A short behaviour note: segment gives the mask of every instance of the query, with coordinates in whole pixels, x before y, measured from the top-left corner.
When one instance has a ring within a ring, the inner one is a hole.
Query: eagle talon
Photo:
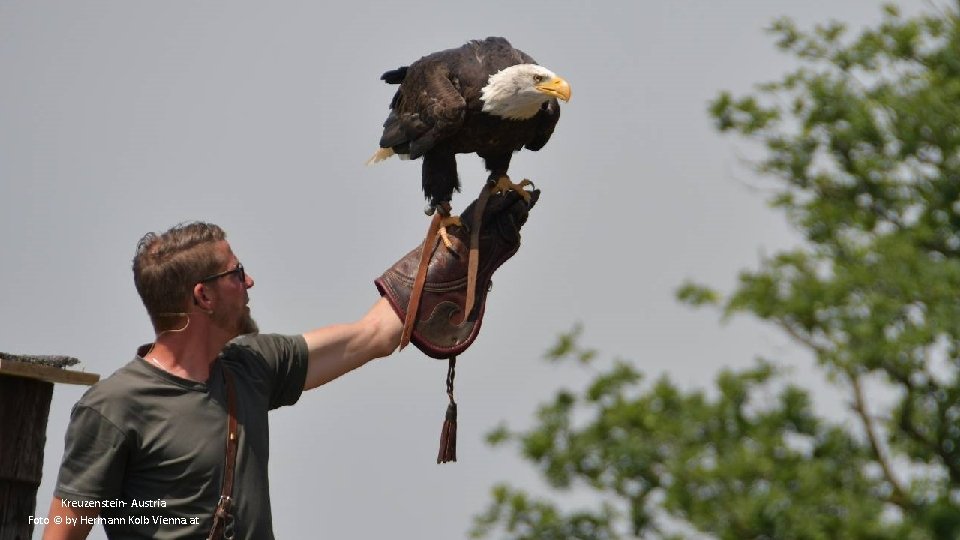
[[[444,245],[448,250],[453,251],[453,246],[445,227],[441,225],[441,228],[437,231]]]
[[[454,251],[453,245],[447,232],[447,227],[453,226],[462,227],[462,222],[459,216],[446,216],[441,219],[440,229],[439,227],[438,233],[445,246],[448,250]]]
[[[514,191],[529,204],[531,197],[531,191],[523,188],[527,186],[534,186],[532,181],[525,179],[518,183],[514,183],[507,175],[503,175],[495,180],[492,178],[488,179],[488,184],[492,194],[502,194],[508,191]]]
[[[453,251],[453,246],[446,229],[451,226],[462,227],[463,225],[460,216],[450,215],[451,207],[449,201],[436,204],[432,207],[438,211],[441,217],[440,225],[438,233],[442,241],[447,249]]]

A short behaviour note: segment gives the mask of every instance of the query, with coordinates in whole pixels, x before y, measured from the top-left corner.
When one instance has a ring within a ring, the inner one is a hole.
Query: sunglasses
[[[241,283],[245,283],[246,279],[244,267],[239,261],[235,268],[219,273],[208,276],[199,280],[198,283],[203,283],[218,279],[222,277],[234,274],[238,274]]]

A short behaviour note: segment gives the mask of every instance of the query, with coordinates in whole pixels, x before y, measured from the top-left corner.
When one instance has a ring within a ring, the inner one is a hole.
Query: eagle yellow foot
[[[534,185],[529,179],[523,179],[520,183],[515,183],[506,175],[504,175],[499,177],[496,181],[490,180],[491,189],[493,194],[499,194],[504,193],[509,190],[515,191],[519,195],[527,202],[529,203],[531,197],[530,192],[523,188]]]
[[[447,249],[454,250],[453,245],[448,235],[446,228],[450,226],[462,227],[462,223],[459,216],[447,216],[442,218],[438,232],[442,241]]]
[[[439,235],[446,248],[452,250],[453,246],[446,229],[451,226],[462,227],[463,225],[460,216],[450,215],[451,207],[448,201],[437,206],[437,209],[441,216],[438,232]]]

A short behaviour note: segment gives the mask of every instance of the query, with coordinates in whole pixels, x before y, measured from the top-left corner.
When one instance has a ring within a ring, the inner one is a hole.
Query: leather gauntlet
[[[474,306],[465,318],[463,313],[467,296],[468,255],[470,243],[470,230],[475,226],[477,201],[470,204],[461,215],[462,226],[451,226],[446,229],[453,246],[448,249],[442,242],[430,242],[433,251],[430,258],[425,281],[410,341],[427,355],[441,360],[458,355],[470,346],[478,335],[485,308],[485,302],[493,273],[519,250],[521,229],[540,194],[539,190],[532,190],[529,204],[514,191],[490,196],[484,208],[479,233],[479,253]],[[375,282],[380,294],[386,297],[401,320],[405,318],[423,247],[419,246],[410,252],[384,272]]]

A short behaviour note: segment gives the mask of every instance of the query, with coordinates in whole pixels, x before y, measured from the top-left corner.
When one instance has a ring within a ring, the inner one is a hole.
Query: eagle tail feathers
[[[401,84],[405,77],[409,66],[404,66],[393,70],[387,71],[381,76],[381,80],[382,80],[389,84]]]
[[[392,148],[380,148],[367,160],[366,165],[372,165],[378,163],[387,159],[396,154],[395,153]]]

